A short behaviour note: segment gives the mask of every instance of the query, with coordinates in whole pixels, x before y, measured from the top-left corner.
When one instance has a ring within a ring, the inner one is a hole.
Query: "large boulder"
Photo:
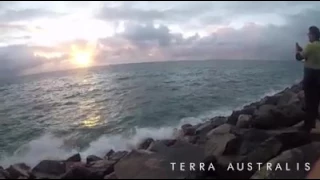
[[[5,170],[4,169],[0,169],[0,179],[12,179],[11,175]]]
[[[232,125],[236,125],[239,117],[241,114],[252,115],[253,115],[257,107],[256,108],[255,104],[253,104],[251,105],[246,106],[241,110],[237,110],[232,112],[232,113],[228,118],[227,123]]]
[[[288,150],[282,153],[278,156],[269,161],[259,170],[250,178],[253,179],[286,179],[290,178],[297,179],[305,179],[308,174],[317,160],[319,159],[320,155],[320,143],[313,143],[304,146]],[[296,167],[298,163],[299,167]],[[314,171],[319,171],[315,169]],[[318,176],[314,178],[319,178]]]
[[[300,107],[294,104],[289,104],[291,105],[278,106],[278,107],[270,105],[264,105],[259,108],[255,113],[253,117],[252,123],[252,127],[254,127],[260,129],[272,129],[288,127],[292,126],[296,124],[304,119],[305,114]]]
[[[104,177],[104,179],[118,179],[115,172],[114,172],[110,174],[109,174]]]
[[[216,135],[230,133],[234,127],[235,126],[226,123],[224,124],[223,124],[219,126],[216,128],[215,128],[208,132],[206,136],[208,137],[206,138],[210,138],[215,136]]]
[[[270,136],[269,134],[262,130],[256,129],[250,129],[246,131],[245,131],[240,135],[239,136],[242,140],[242,142],[240,146],[237,148],[239,149],[238,154],[241,156],[247,155],[249,153],[259,146],[262,143],[267,140]]]
[[[166,142],[160,141],[154,141],[154,143],[153,141],[147,150],[149,150],[147,151],[162,153],[160,152],[165,152],[170,148],[164,143]]]
[[[196,134],[202,136],[202,135],[206,135],[209,131],[225,123],[226,122],[226,118],[224,117],[216,117],[212,119],[211,120],[204,123],[199,126],[196,130]]]
[[[10,175],[13,179],[16,179],[21,176],[24,177],[29,178],[31,176],[30,167],[23,163],[18,163],[20,164],[16,164],[12,165],[8,168],[6,170]]]
[[[99,157],[94,155],[89,155],[86,159],[87,164],[88,164],[95,161],[101,160],[103,159]]]
[[[129,153],[126,151],[119,151],[114,153],[110,156],[109,156],[108,160],[117,162],[127,155]]]
[[[152,142],[153,142],[155,141],[151,138],[148,138],[144,140],[138,145],[138,149],[148,149],[148,148]]]
[[[279,100],[277,104],[277,106],[281,106],[288,105],[291,100],[295,97],[296,97],[296,94],[290,91],[286,91],[282,93]]]
[[[217,156],[229,154],[236,154],[237,148],[240,144],[241,142],[239,138],[238,138],[234,135],[230,133],[226,133],[224,134],[217,134],[213,137],[208,140],[205,145],[205,155],[206,157],[213,156],[217,157]]]
[[[42,161],[32,169],[32,174],[39,178],[45,178],[54,179],[58,178],[66,172],[66,163],[63,161],[48,160],[44,160]]]
[[[181,131],[182,129],[183,135],[187,136],[186,135],[192,136],[195,135],[196,131],[196,128],[189,124],[186,124],[181,126]]]
[[[241,128],[248,128],[250,126],[250,122],[252,118],[252,117],[251,115],[241,114],[238,118],[238,120],[236,126],[236,127]]]
[[[80,162],[81,160],[81,155],[78,153],[70,157],[65,161],[69,162]]]
[[[166,179],[170,178],[177,179],[185,178],[190,172],[189,164],[192,163],[199,164],[203,160],[204,156],[203,149],[197,146],[179,141],[178,141],[164,152],[160,153],[145,154],[134,151],[130,153],[115,165],[115,172],[118,179],[144,179],[148,178],[153,179]],[[177,164],[171,164],[175,162]]]

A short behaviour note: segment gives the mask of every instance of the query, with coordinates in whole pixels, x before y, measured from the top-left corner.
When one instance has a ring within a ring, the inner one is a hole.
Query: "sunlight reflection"
[[[95,116],[87,119],[83,121],[83,126],[90,128],[94,127],[99,125],[101,123],[99,123],[101,119],[101,116],[99,115],[97,116]]]

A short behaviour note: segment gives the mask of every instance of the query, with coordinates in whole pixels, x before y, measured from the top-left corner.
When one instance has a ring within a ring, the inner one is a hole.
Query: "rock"
[[[128,152],[126,151],[121,151],[114,153],[107,159],[111,161],[116,161],[116,162],[120,160],[128,154]]]
[[[313,163],[318,160],[320,156],[320,143],[313,143],[304,146],[293,149],[287,150],[271,160],[261,168],[261,170],[256,172],[250,179],[290,179],[288,178],[297,179],[305,179],[310,170],[308,167],[312,167]],[[274,169],[279,165],[283,170],[278,169]],[[301,164],[298,171],[297,167],[297,163]],[[290,170],[286,170],[286,165]],[[306,163],[310,163],[309,166],[305,164]],[[319,170],[314,170],[317,171]]]
[[[253,115],[254,111],[255,113],[256,107],[253,105],[248,105],[250,106],[246,106],[241,110],[233,111],[232,113],[228,118],[227,123],[232,125],[236,125],[239,117],[239,115],[244,114],[249,115]]]
[[[21,176],[16,179],[28,179],[28,177],[22,176]]]
[[[286,105],[277,107],[269,105],[265,105],[260,107],[260,108],[255,114],[252,121],[252,127],[254,127],[260,129],[274,129],[288,127],[292,126],[298,123],[303,120],[305,115],[301,108],[299,106],[292,104],[288,105]]]
[[[79,153],[76,154],[70,157],[65,161],[69,162],[80,162],[81,161],[81,157]]]
[[[143,141],[141,141],[143,142],[138,145],[138,149],[148,149],[148,148],[150,145],[154,140],[152,138],[148,138],[146,139]]]
[[[295,131],[297,132],[292,132],[282,133],[275,136],[274,137],[282,143],[282,146],[281,151],[283,151],[294,148],[305,145],[311,143],[311,138],[309,134],[303,132]]]
[[[91,172],[92,171],[88,168],[83,166],[78,166],[74,167],[63,175],[62,174],[61,179],[98,179],[100,178],[101,180],[101,176],[95,174]]]
[[[277,104],[277,106],[279,106],[288,105],[291,99],[294,98],[294,97],[296,94],[290,91],[289,91],[282,93],[282,94]]]
[[[29,168],[26,164],[22,163],[20,163],[18,164],[12,165],[8,168],[6,170],[10,175],[13,179],[15,179],[21,176],[25,177],[29,177],[30,175],[30,166]]]
[[[104,159],[108,159],[111,155],[115,153],[116,152],[112,149],[108,151],[105,156]]]
[[[209,132],[208,132],[206,136],[208,137],[206,138],[211,138],[211,137],[216,135],[219,134],[223,134],[230,133],[232,128],[235,126],[226,123],[226,124],[221,125],[214,129],[213,129]]]
[[[42,161],[32,169],[32,174],[39,178],[57,178],[62,175],[66,172],[66,166],[65,162],[61,161],[48,160],[44,160]]]
[[[172,146],[176,141],[176,139],[168,139],[164,140],[159,140],[159,141],[169,147],[170,146]]]
[[[11,175],[5,170],[4,169],[0,169],[0,179],[12,179]]]
[[[231,154],[235,154],[237,153],[232,151],[234,151],[237,146],[238,148],[240,142],[238,138],[237,139],[235,135],[228,133],[224,134],[217,134],[212,138],[207,141],[205,145],[205,155],[206,157],[210,156],[214,156],[216,157],[222,155]]]
[[[210,120],[211,121],[206,122],[198,127],[196,130],[196,134],[199,135],[204,135],[206,134],[211,130],[225,123],[226,122],[226,118],[224,117],[216,117]]]
[[[191,136],[195,135],[196,129],[196,128],[189,124],[186,124],[181,127],[183,134],[183,135],[187,135]]]
[[[187,142],[192,144],[196,144],[199,138],[200,140],[200,137],[198,136],[182,136],[184,137],[179,137],[178,140]]]
[[[104,177],[104,179],[118,179],[115,172],[114,172],[110,174],[109,174]]]
[[[279,100],[281,96],[279,95],[275,95],[271,96],[267,96],[263,99],[261,100],[261,104],[268,105],[277,105]]]
[[[66,162],[66,172],[70,171],[72,168],[80,166],[83,167],[87,166],[86,165],[86,163],[82,162]]]
[[[94,155],[89,155],[86,160],[87,164],[88,164],[94,161],[102,160],[103,159]]]
[[[91,171],[95,172],[95,173],[100,175],[101,173],[102,178],[106,175],[112,173],[114,170],[114,166],[116,163],[116,161],[108,160],[98,160],[100,161],[95,161],[90,164],[89,167],[91,170]]]
[[[168,150],[168,146],[167,146],[162,142],[164,141],[156,141],[152,142],[148,149],[149,151],[153,152],[157,152],[161,153],[159,152],[164,152]]]
[[[238,118],[238,120],[236,126],[236,127],[241,128],[247,128],[249,127],[250,121],[252,118],[252,116],[251,115],[241,114]]]
[[[166,151],[161,153],[146,154],[142,154],[134,151],[125,157],[115,165],[115,172],[118,179],[144,179],[148,178],[153,179],[169,179],[167,178],[179,179],[186,178],[190,171],[187,165],[191,162],[199,164],[204,157],[203,148],[187,143],[178,141]],[[180,171],[179,164],[185,162],[185,171]],[[134,164],[138,164],[138,166],[133,166]],[[178,163],[176,164],[169,164],[171,163]]]
[[[250,130],[246,131],[242,134],[240,136],[242,140],[242,142],[240,146],[239,145],[239,150],[238,152],[240,156],[246,155],[252,151],[257,147],[263,142],[269,138],[270,136],[269,134],[262,130],[256,129],[248,129]]]

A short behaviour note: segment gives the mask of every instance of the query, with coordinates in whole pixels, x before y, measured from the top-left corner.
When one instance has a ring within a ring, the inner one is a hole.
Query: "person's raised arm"
[[[297,42],[296,44],[296,60],[300,61],[304,59],[307,60],[308,55],[310,50],[310,45],[308,45],[304,48],[306,49],[302,49],[302,48]]]

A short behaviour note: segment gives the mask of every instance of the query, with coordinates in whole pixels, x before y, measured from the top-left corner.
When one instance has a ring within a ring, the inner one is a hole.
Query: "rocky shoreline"
[[[287,178],[305,178],[315,162],[320,156],[320,135],[315,132],[308,134],[298,131],[297,127],[304,117],[304,94],[301,87],[301,82],[272,96],[267,96],[259,101],[245,106],[240,110],[234,111],[229,117],[215,117],[204,123],[193,126],[189,124],[183,125],[173,139],[160,140],[146,139],[132,152],[107,150],[104,157],[98,157],[92,154],[83,160],[79,153],[65,160],[43,160],[32,169],[23,163],[15,164],[5,169],[0,166],[0,179],[128,179],[148,178],[153,179],[181,178],[186,179],[210,178],[217,179],[234,178],[238,179]]]

